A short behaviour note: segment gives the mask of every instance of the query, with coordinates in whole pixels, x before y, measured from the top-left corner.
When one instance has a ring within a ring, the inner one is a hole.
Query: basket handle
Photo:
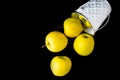
[[[98,31],[105,27],[109,21],[110,19],[110,13],[107,18],[107,20],[104,24],[104,25],[100,27],[97,31]]]

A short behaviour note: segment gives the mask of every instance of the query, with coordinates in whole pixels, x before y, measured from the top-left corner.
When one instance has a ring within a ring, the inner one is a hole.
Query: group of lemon
[[[76,53],[77,53],[81,56],[87,56],[91,54],[94,48],[94,40],[93,35],[89,34],[83,31],[88,27],[91,27],[90,23],[86,20],[85,21],[84,17],[77,13],[72,13],[71,17],[70,17],[66,19],[65,20],[63,25],[64,33],[63,33],[59,31],[53,31],[47,34],[45,40],[45,44],[48,50],[55,53],[59,52],[66,48],[66,47],[68,43],[68,39],[67,37],[71,38],[75,38],[74,42],[73,43],[73,47]],[[52,72],[55,76],[64,76],[70,71],[72,66],[72,62],[70,58],[66,56],[56,56],[51,60],[50,67],[50,68]]]

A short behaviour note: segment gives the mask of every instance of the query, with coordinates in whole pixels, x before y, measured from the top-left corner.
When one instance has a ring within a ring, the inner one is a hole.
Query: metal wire
[[[110,13],[107,18],[107,20],[102,27],[101,27],[96,31],[98,31],[105,27],[109,21],[110,17]]]

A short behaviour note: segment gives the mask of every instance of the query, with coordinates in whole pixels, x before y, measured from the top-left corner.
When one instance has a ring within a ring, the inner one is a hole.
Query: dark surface
[[[56,54],[51,52],[45,47],[46,48],[41,48],[45,43],[45,38],[48,33],[54,30],[60,31],[63,32],[63,29],[59,28],[56,27],[59,26],[63,26],[63,22],[66,18],[70,17],[71,13],[84,3],[88,1],[89,0],[59,0],[53,1],[55,0],[49,0],[51,1],[39,2],[34,2],[36,1],[30,2],[22,2],[17,9],[18,17],[20,19],[19,23],[20,29],[15,30],[17,31],[15,32],[20,31],[19,36],[21,38],[19,43],[20,47],[18,51],[20,53],[18,57],[21,56],[19,59],[19,62],[16,62],[19,64],[16,72],[21,72],[20,76],[23,77],[36,79],[35,78],[42,80],[79,80],[83,78],[90,78],[96,76],[98,76],[98,73],[102,72],[103,73],[101,76],[107,75],[106,74],[109,70],[108,68],[112,65],[117,66],[120,62],[120,56],[118,51],[119,49],[119,28],[118,30],[119,24],[119,12],[116,10],[119,10],[119,4],[117,7],[117,2],[110,0],[109,1],[112,7],[112,11],[109,23],[101,30],[97,32],[96,33],[94,37],[95,41],[95,47],[93,52],[90,56],[84,57],[80,56],[74,51],[72,46],[74,39],[69,39],[69,43],[67,47],[62,51]],[[72,61],[72,68],[71,70],[66,76],[62,77],[57,77],[53,75],[50,69],[50,62],[52,58],[57,55],[65,55],[69,57]]]

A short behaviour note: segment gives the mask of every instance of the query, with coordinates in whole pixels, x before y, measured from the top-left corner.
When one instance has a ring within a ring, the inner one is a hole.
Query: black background
[[[57,53],[53,53],[49,51],[45,46],[45,48],[41,48],[45,43],[45,38],[48,33],[55,30],[63,32],[63,28],[58,28],[58,26],[63,26],[63,22],[66,18],[70,17],[71,13],[75,10],[80,6],[88,1],[89,0],[52,0],[48,1],[44,0],[46,1],[39,1],[17,2],[12,8],[12,10],[10,7],[10,12],[11,12],[14,17],[15,15],[14,22],[16,27],[14,29],[16,33],[18,33],[19,34],[15,36],[15,40],[12,42],[15,42],[15,50],[16,56],[14,61],[18,60],[19,61],[15,62],[16,66],[13,68],[15,68],[15,72],[19,79],[20,78],[25,77],[26,79],[29,78],[44,80],[79,80],[83,78],[93,78],[98,76],[106,76],[106,74],[113,68],[110,66],[116,66],[120,63],[119,46],[119,16],[119,3],[118,6],[116,0],[108,0],[111,5],[112,9],[110,20],[108,24],[102,29],[96,33],[94,37],[95,43],[95,47],[93,52],[90,56],[84,57],[78,55],[74,50],[72,45],[74,40],[74,38],[68,38],[69,42],[66,48],[62,51]],[[53,57],[59,55],[64,55],[69,56],[72,61],[72,68],[71,70],[66,76],[62,77],[57,77],[53,75],[50,69],[50,62]],[[97,74],[102,73],[101,75]]]

